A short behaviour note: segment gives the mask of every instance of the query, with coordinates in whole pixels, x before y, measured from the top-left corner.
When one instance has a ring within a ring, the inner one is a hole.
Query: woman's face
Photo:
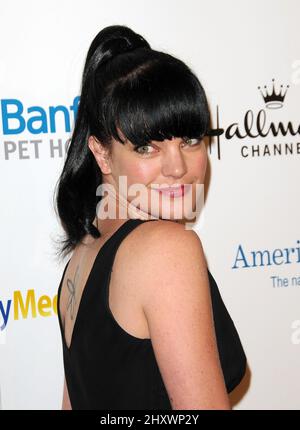
[[[118,196],[117,200],[132,205],[144,214],[151,215],[156,218],[173,219],[187,219],[192,220],[191,213],[199,210],[196,204],[198,198],[196,192],[198,187],[198,193],[203,194],[202,189],[204,181],[207,163],[207,152],[204,140],[175,138],[171,140],[153,141],[148,145],[136,149],[130,141],[126,140],[124,145],[113,139],[109,161],[109,170],[100,165],[102,172],[103,183],[112,184]],[[166,192],[160,193],[153,188],[177,186],[187,184],[183,195],[172,198],[172,194]],[[131,185],[137,188],[130,190]],[[119,131],[122,138],[125,136]]]

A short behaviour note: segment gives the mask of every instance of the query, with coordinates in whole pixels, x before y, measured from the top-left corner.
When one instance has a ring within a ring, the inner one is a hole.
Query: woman
[[[245,372],[246,358],[235,327],[223,303],[214,279],[207,268],[200,239],[192,229],[185,228],[185,219],[190,219],[197,204],[197,186],[204,183],[207,155],[203,138],[209,131],[209,112],[205,93],[198,79],[186,64],[170,55],[153,50],[145,39],[127,27],[115,25],[104,28],[94,39],[89,49],[83,73],[80,103],[67,156],[57,189],[57,210],[66,234],[60,252],[64,256],[73,251],[64,271],[58,291],[58,314],[62,338],[65,375],[63,409],[231,409],[228,394],[240,381]],[[138,201],[128,190],[138,186],[144,197]],[[193,205],[179,213],[188,196]]]

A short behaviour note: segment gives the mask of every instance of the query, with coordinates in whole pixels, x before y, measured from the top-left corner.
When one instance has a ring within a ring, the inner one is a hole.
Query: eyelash
[[[142,153],[138,151],[140,150],[138,149],[148,147],[152,147],[152,145],[148,144],[144,145],[142,145],[135,148],[134,151],[138,153],[139,155],[146,156],[151,154],[151,152],[146,152]],[[194,138],[195,141],[196,139],[196,143],[193,145],[188,145],[191,147],[197,146],[201,143],[202,139],[200,138]],[[188,141],[194,140],[191,138],[186,138],[188,139],[184,139],[185,143]]]

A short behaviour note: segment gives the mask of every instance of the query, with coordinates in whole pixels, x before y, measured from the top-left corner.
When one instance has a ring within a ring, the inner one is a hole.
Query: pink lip
[[[174,187],[159,189],[154,189],[162,194],[166,194],[170,196],[171,197],[178,197],[183,196],[185,192],[185,188],[184,185],[179,186],[181,187]]]

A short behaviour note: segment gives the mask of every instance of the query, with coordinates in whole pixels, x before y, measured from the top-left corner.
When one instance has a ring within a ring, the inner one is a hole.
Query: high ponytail
[[[54,193],[55,209],[58,214],[66,234],[65,238],[61,240],[59,255],[65,257],[85,235],[89,234],[95,238],[101,237],[100,231],[92,224],[95,218],[98,199],[96,195],[96,188],[102,181],[102,174],[88,145],[88,139],[91,134],[91,129],[96,135],[97,125],[92,103],[97,93],[95,89],[96,85],[97,70],[102,67],[110,60],[119,54],[131,51],[139,47],[150,48],[149,44],[140,36],[125,26],[114,25],[105,28],[97,34],[90,47],[86,59],[82,78],[80,102],[71,139],[68,147],[67,154],[63,169],[57,183],[57,188]]]
[[[98,33],[92,42],[88,51],[82,75],[80,101],[72,135],[67,151],[66,159],[54,193],[54,205],[65,233],[65,237],[59,241],[59,256],[64,257],[88,234],[97,239],[102,235],[93,223],[96,216],[96,207],[100,199],[96,195],[96,189],[102,182],[102,173],[88,144],[89,137],[93,136],[110,151],[112,138],[124,143],[118,132],[117,127],[135,145],[142,145],[153,140],[161,140],[177,136],[199,137],[205,134],[208,126],[209,116],[205,93],[198,79],[188,66],[178,59],[166,53],[153,50],[144,38],[126,26],[114,25],[105,28]]]

